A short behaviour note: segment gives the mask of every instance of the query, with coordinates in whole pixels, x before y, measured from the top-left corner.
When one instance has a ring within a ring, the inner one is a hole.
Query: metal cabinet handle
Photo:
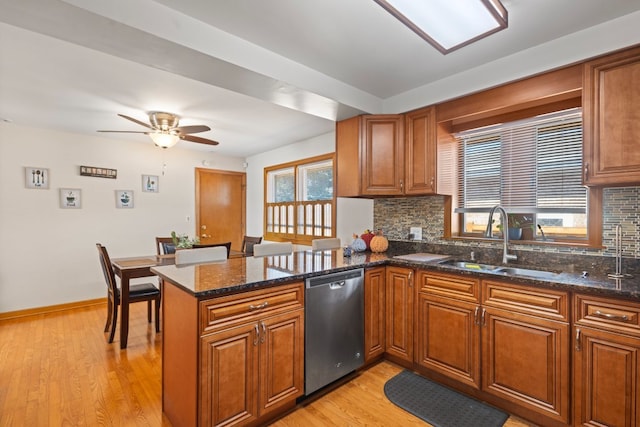
[[[579,352],[581,351],[581,331],[580,329],[576,329],[575,344],[575,350]]]
[[[481,326],[484,326],[486,324],[485,313],[486,315],[486,311],[483,307],[482,309],[480,322]]]
[[[408,277],[408,286],[411,287],[413,286],[412,281],[413,275],[413,271],[410,271]]]
[[[400,183],[400,190],[402,191],[404,186],[403,181],[401,178]]]
[[[262,330],[262,334],[260,338],[260,343],[264,343],[266,338],[266,326],[263,320],[261,323]]]
[[[433,189],[434,187],[435,177],[432,176],[430,182],[430,188]]]
[[[478,315],[480,307],[478,305],[475,309],[474,316],[474,322],[476,325],[480,325]]]
[[[587,182],[588,180],[588,172],[589,164],[587,163],[585,163],[584,168],[584,182]]]
[[[604,318],[611,320],[618,320],[622,321],[627,322],[629,319],[627,315],[616,315],[614,314],[601,312],[600,310],[596,310],[593,314],[596,316]]]
[[[255,324],[254,327],[255,333],[255,337],[253,343],[254,346],[258,346],[257,345],[260,339],[260,332],[258,326],[258,324]]]
[[[255,305],[249,305],[249,310],[252,311],[263,309],[267,307],[268,305],[268,301],[266,301],[261,304]]]

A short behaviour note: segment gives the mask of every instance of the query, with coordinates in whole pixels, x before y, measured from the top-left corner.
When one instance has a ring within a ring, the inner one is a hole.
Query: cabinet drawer
[[[550,319],[569,322],[568,309],[568,294],[565,292],[530,287],[519,285],[512,285],[507,283],[484,280],[482,283],[482,304],[488,307],[493,307],[505,309],[516,312],[535,315]]]
[[[419,291],[432,295],[442,296],[475,303],[479,302],[479,280],[467,276],[451,275],[442,274],[423,271],[419,271],[417,276]]]
[[[253,291],[211,299],[200,302],[200,333],[211,332],[221,327],[228,327],[232,323],[249,321],[267,314],[271,315],[304,307],[304,283],[295,283],[288,285]]]
[[[586,295],[575,295],[574,318],[575,325],[590,326],[607,330],[640,336],[640,304],[636,302]]]

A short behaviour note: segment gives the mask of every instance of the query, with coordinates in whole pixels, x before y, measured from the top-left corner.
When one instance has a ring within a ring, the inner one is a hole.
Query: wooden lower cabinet
[[[364,299],[365,297],[364,310],[365,316],[364,323],[365,339],[364,337],[365,349],[364,361],[366,365],[382,357],[385,350],[385,283],[386,267],[377,267],[365,270],[364,279]]]
[[[201,339],[201,373],[202,371],[200,425],[207,426],[216,426],[245,425],[276,410],[283,404],[290,402],[302,394],[304,389],[304,371],[301,356],[304,344],[303,333],[303,309],[263,319],[206,336]]]
[[[574,426],[596,426],[627,427],[640,425],[640,340],[640,304],[632,302],[592,296],[576,295],[574,309],[574,335],[573,362],[574,382],[573,386],[574,406]]]
[[[477,314],[479,310],[479,280],[440,274],[428,274],[424,271],[417,271],[416,276],[416,284],[418,288],[415,357],[416,363],[420,366],[432,370],[476,389],[480,389],[480,327],[477,320]]]
[[[386,291],[386,325],[385,350],[386,356],[397,363],[407,366],[411,366],[413,362],[414,301],[414,290],[413,281],[414,270],[410,268],[389,266],[386,269],[386,281],[385,285]]]

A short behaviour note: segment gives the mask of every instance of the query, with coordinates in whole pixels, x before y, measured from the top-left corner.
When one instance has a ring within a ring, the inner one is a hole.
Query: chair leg
[[[108,299],[107,312],[108,310],[107,317],[104,332],[108,332],[111,325],[112,317],[113,306],[113,302],[110,296],[108,294]]]
[[[156,333],[160,332],[160,312],[161,300],[162,299],[158,298],[155,301],[155,319]]]
[[[115,302],[112,304],[113,308],[113,312],[111,326],[110,336],[108,342],[112,343],[114,339],[116,329],[118,312],[118,304],[115,304]]]
[[[151,300],[148,300],[147,309],[148,319],[148,323],[151,323],[152,321],[152,317],[151,319],[152,314],[151,309]]]

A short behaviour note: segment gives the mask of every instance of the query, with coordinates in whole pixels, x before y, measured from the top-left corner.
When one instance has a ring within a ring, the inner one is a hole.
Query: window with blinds
[[[454,211],[460,214],[462,234],[480,233],[486,228],[489,210],[496,205],[501,205],[509,214],[509,227],[523,228],[524,238],[533,239],[550,238],[587,238],[588,193],[581,180],[582,162],[582,115],[580,109],[570,109],[525,120],[476,129],[457,134],[458,170],[458,205]],[[501,226],[498,219],[493,225],[496,230]]]

